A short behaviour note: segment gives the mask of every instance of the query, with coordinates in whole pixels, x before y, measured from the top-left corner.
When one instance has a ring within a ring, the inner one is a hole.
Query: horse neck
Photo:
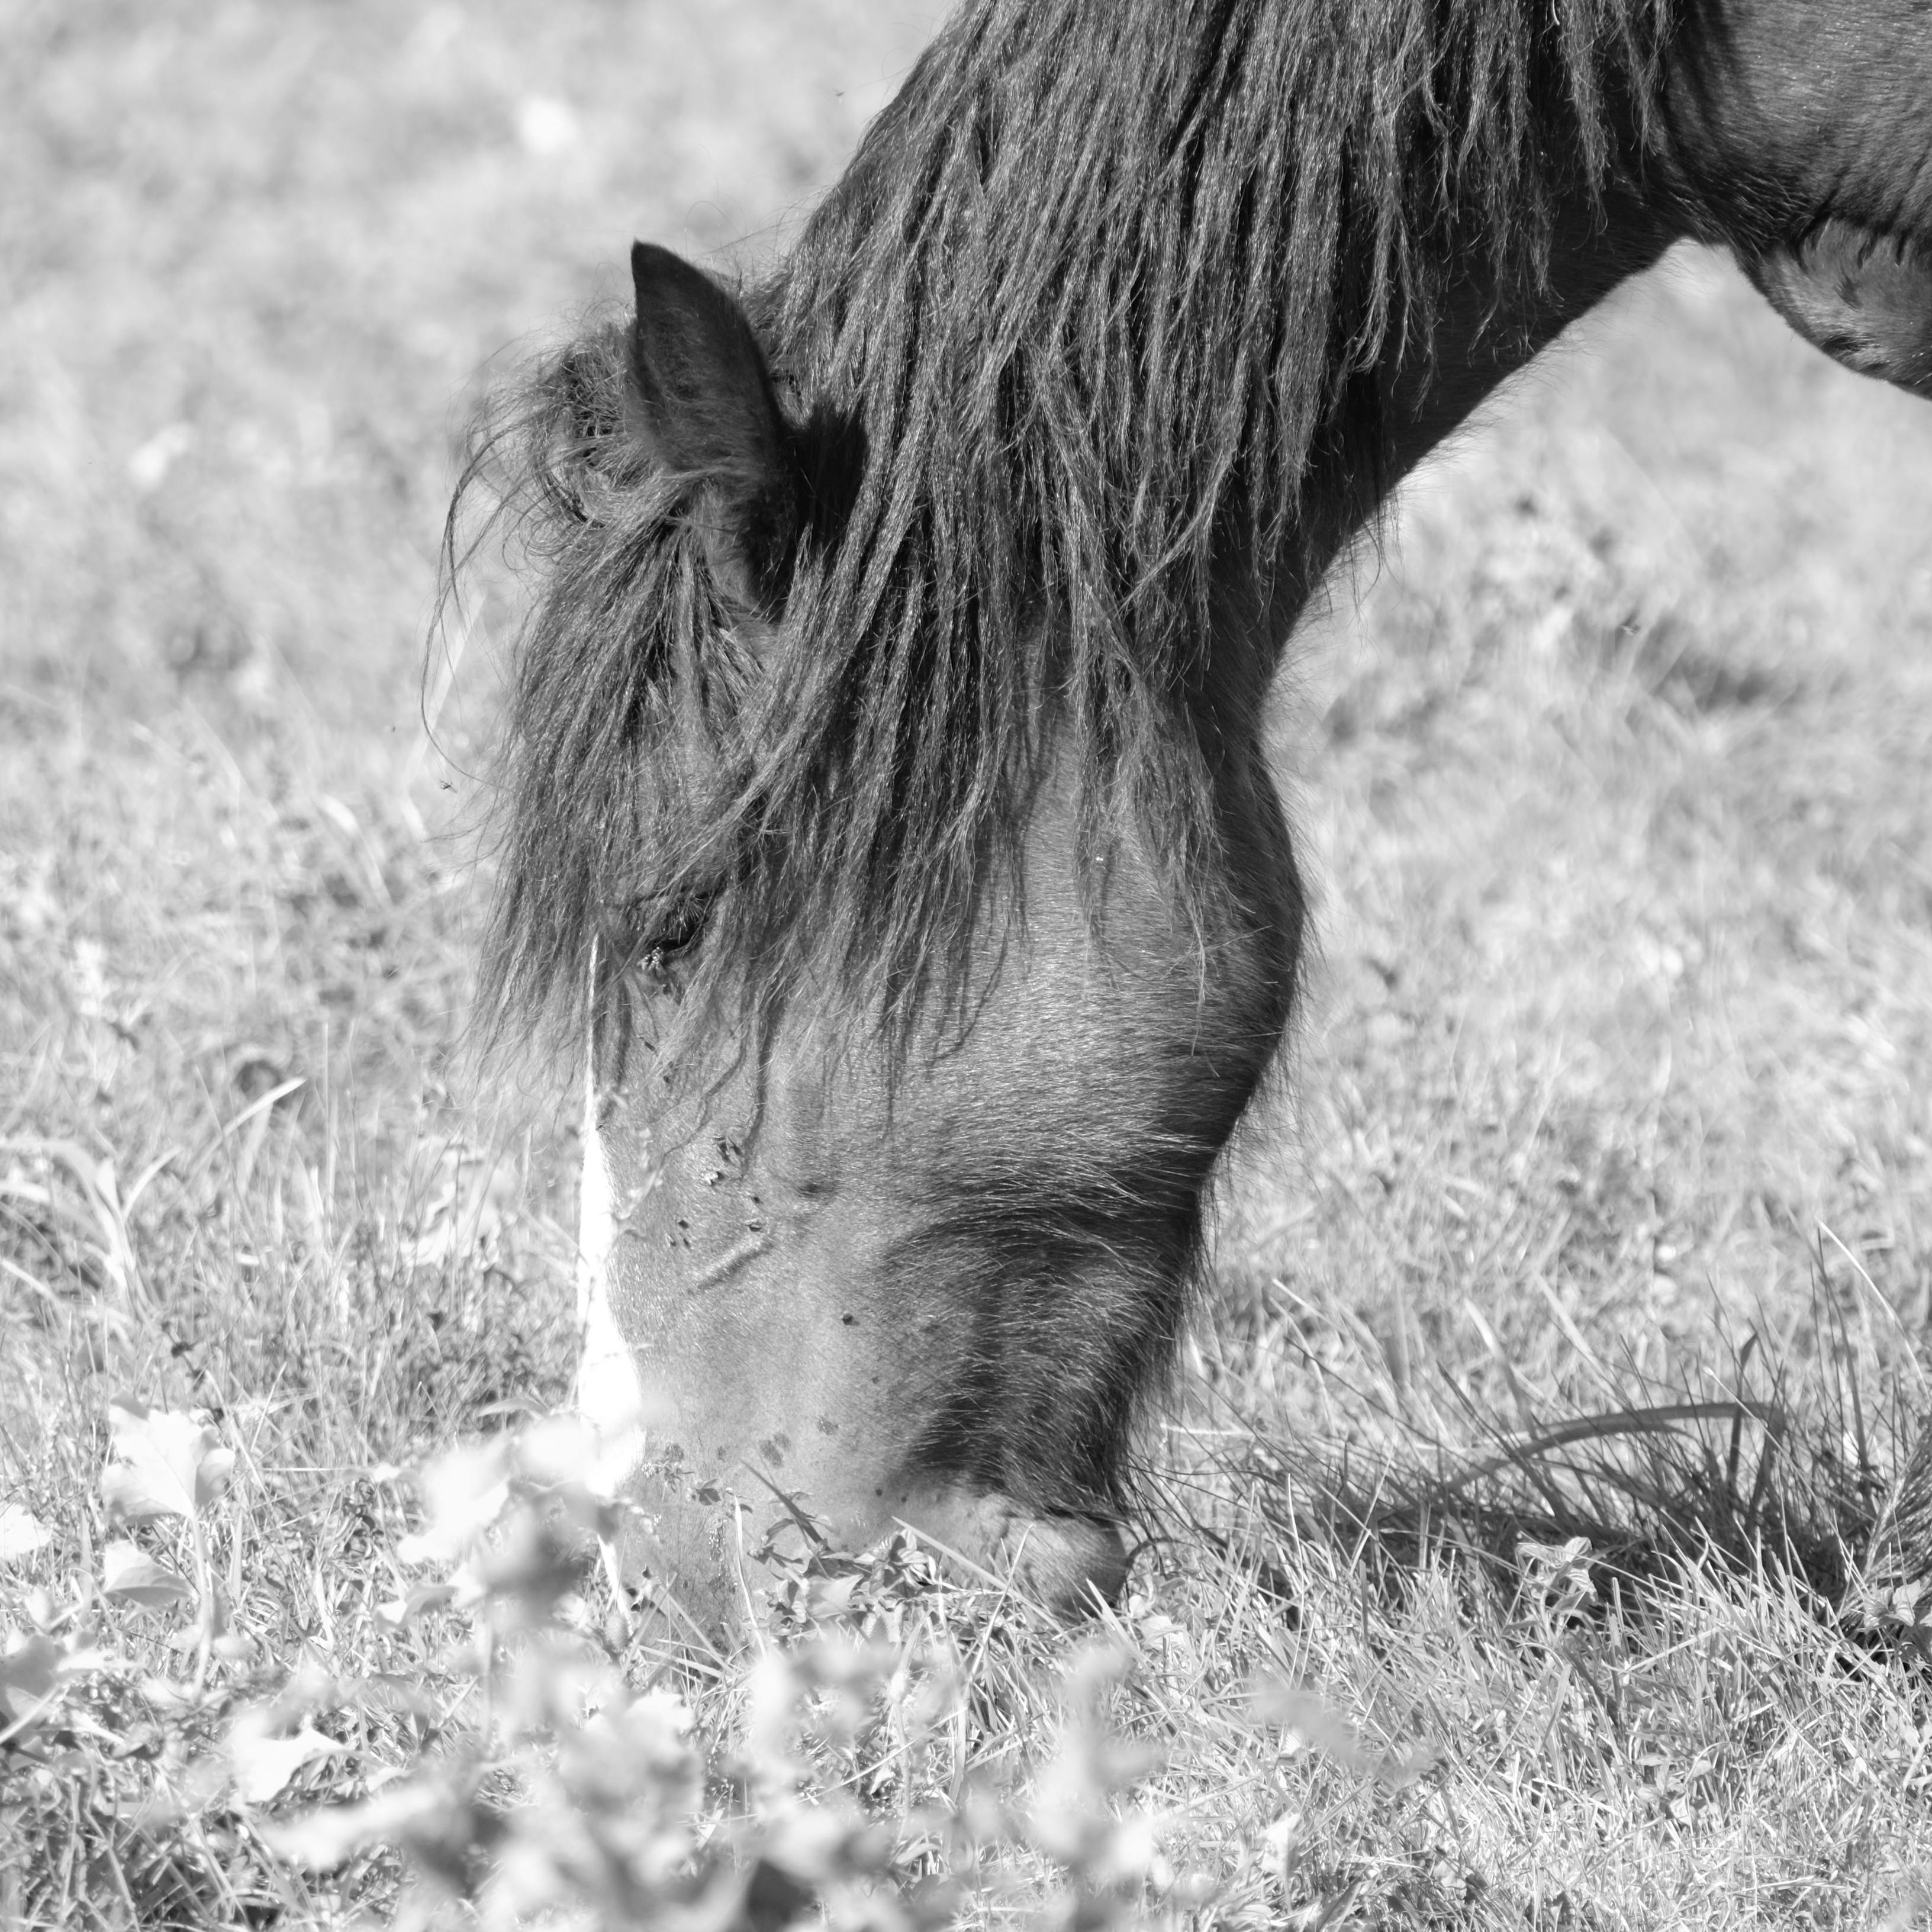
[[[1295,624],[1325,574],[1382,514],[1388,499],[1416,466],[1454,434],[1501,384],[1630,277],[1653,265],[1683,231],[1682,224],[1630,190],[1613,185],[1594,197],[1582,193],[1556,213],[1545,272],[1533,284],[1500,280],[1487,250],[1467,250],[1444,274],[1426,332],[1411,328],[1348,399],[1306,470],[1298,512],[1261,579],[1268,587],[1256,606],[1232,596],[1217,616],[1215,676],[1196,706],[1204,740],[1224,729],[1223,712],[1246,718],[1272,678]],[[1229,567],[1222,573],[1226,584],[1245,580],[1245,570]]]
[[[1654,264],[1676,236],[1676,228],[1659,211],[1628,189],[1613,186],[1594,199],[1581,194],[1560,208],[1554,226],[1546,277],[1537,287],[1502,290],[1476,256],[1450,276],[1435,316],[1432,341],[1427,350],[1390,358],[1377,372],[1383,443],[1382,480],[1384,492],[1392,490],[1427,455],[1456,430],[1499,385],[1630,276]]]

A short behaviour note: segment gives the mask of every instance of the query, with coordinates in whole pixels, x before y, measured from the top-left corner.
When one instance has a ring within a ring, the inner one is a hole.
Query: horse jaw
[[[1800,242],[1747,260],[1746,267],[1763,295],[1799,334],[1851,369],[1887,380],[1922,395],[1932,396],[1932,255],[1908,240],[1834,217],[1822,223]]]

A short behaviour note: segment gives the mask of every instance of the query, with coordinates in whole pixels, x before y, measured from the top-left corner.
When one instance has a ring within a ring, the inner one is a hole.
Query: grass
[[[452,678],[421,650],[454,425],[487,360],[608,286],[630,234],[757,252],[839,166],[922,25],[852,8],[14,4],[0,122],[0,1908],[8,1926],[416,1922],[572,1909],[582,1922],[775,1925],[815,1894],[833,1923],[1906,1926],[1932,1911],[1932,1712],[1908,1462],[1924,1459],[1932,1284],[1932,416],[1802,350],[1720,266],[1680,256],[1525,382],[1408,492],[1384,556],[1364,558],[1302,638],[1275,722],[1322,934],[1305,1020],[1222,1190],[1215,1270],[1171,1411],[1148,1436],[1144,1546],[1119,1612],[1069,1635],[998,1586],[938,1579],[916,1549],[790,1579],[742,1654],[673,1669],[530,1526],[541,1502],[589,1510],[554,1440],[502,1432],[566,1398],[572,1369],[570,1108],[477,1082],[463,1050],[477,889],[467,838],[507,606],[487,606]]]

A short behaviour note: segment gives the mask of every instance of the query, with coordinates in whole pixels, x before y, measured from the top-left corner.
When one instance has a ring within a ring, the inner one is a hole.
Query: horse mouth
[[[1932,248],[1907,237],[1834,218],[1821,223],[1796,242],[1756,256],[1746,264],[1752,278],[1771,303],[1802,336],[1851,369],[1884,379],[1922,395],[1932,396]]]

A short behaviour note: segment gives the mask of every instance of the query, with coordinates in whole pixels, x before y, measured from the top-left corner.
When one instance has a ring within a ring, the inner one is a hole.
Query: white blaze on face
[[[592,1474],[593,1486],[603,1494],[614,1496],[644,1458],[643,1396],[634,1364],[618,1327],[610,1298],[610,1262],[618,1233],[616,1192],[598,1122],[598,1100],[593,1063],[587,1077],[578,1284],[579,1319],[583,1346],[578,1384],[578,1409],[592,1431],[596,1443]]]

